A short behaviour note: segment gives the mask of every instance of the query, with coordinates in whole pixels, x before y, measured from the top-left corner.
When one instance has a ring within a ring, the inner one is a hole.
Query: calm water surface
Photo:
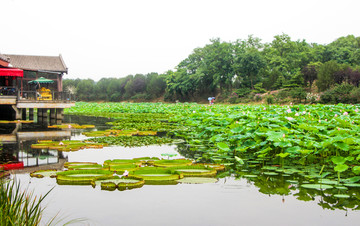
[[[58,214],[59,225],[76,218],[84,220],[73,225],[176,225],[275,225],[279,226],[286,225],[360,225],[360,211],[334,209],[336,210],[323,209],[319,204],[324,200],[319,196],[311,201],[302,201],[293,196],[269,195],[259,192],[259,188],[246,179],[238,179],[231,177],[222,178],[213,184],[146,185],[138,189],[122,191],[109,191],[101,190],[99,186],[92,188],[91,186],[57,185],[55,178],[30,178],[29,173],[15,175],[17,179],[21,181],[23,187],[33,191],[35,195],[41,195],[54,188],[45,200],[46,207],[43,218],[44,222]],[[70,161],[90,161],[102,164],[106,159],[128,159],[147,156],[152,157],[161,157],[161,153],[177,153],[177,158],[181,157],[176,145],[164,145],[136,148],[112,147],[106,147],[102,149],[88,149],[56,155],[66,158]],[[107,129],[105,123],[109,119],[82,117],[66,117],[68,122],[83,124],[96,124],[98,129]],[[84,139],[80,131],[72,131],[69,139]]]

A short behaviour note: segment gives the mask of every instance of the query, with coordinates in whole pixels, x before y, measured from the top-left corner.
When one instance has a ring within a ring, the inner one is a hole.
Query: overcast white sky
[[[0,53],[7,54],[42,55],[55,56],[61,54],[70,72],[64,78],[91,78],[97,81],[103,77],[124,77],[130,74],[157,72],[162,73],[170,69],[172,70],[196,48],[206,46],[211,38],[219,38],[224,41],[234,41],[238,39],[245,39],[252,34],[266,42],[271,42],[274,36],[284,33],[289,35],[294,40],[303,39],[311,43],[327,44],[342,36],[352,34],[360,37],[359,18],[360,0],[304,0],[300,1],[288,0],[145,0],[20,0],[1,0],[1,8]]]

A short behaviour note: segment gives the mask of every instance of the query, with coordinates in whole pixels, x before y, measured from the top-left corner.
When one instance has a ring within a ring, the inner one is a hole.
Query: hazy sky
[[[271,42],[274,36],[284,33],[289,35],[294,40],[303,39],[311,43],[327,44],[339,37],[351,34],[360,37],[359,18],[360,0],[304,0],[300,1],[282,0],[132,0],[19,0],[1,0],[1,8],[0,53],[7,54],[42,55],[55,56],[61,54],[70,72],[64,78],[90,78],[97,80],[103,77],[124,77],[130,74],[157,72],[162,73],[170,69],[172,70],[196,48],[205,46],[213,38],[219,38],[224,41],[234,41],[238,39],[245,39],[250,35],[261,38],[263,42]]]

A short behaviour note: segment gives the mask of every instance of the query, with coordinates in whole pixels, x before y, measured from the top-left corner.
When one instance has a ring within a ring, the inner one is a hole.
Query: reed
[[[21,191],[20,187],[20,183],[14,180],[10,180],[6,181],[0,179],[0,225],[13,226],[32,225],[39,225],[41,220],[43,209],[40,204],[42,203],[45,197],[49,194],[52,189],[43,196],[38,197],[34,197],[33,194],[26,191]]]

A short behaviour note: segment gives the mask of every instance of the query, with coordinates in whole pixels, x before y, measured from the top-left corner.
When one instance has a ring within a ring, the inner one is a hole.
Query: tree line
[[[284,90],[289,92],[294,98],[305,99],[307,94],[315,92],[326,96],[320,100],[326,102],[347,102],[341,99],[336,99],[333,95],[349,95],[348,102],[360,101],[360,94],[358,90],[360,78],[360,38],[353,35],[339,38],[329,44],[308,43],[304,40],[293,41],[287,33],[275,36],[271,43],[262,43],[261,39],[250,35],[247,39],[230,42],[223,41],[218,38],[210,40],[210,43],[203,47],[194,49],[188,57],[180,62],[174,70],[170,70],[162,74],[155,73],[130,75],[122,78],[103,78],[97,82],[90,79],[65,79],[63,83],[65,90],[75,92],[79,100],[86,101],[149,101],[161,98],[165,101],[192,101],[205,100],[210,96],[216,96],[237,101],[250,96],[275,90]],[[336,92],[346,89],[348,93],[338,93]],[[354,97],[358,91],[359,97]]]

